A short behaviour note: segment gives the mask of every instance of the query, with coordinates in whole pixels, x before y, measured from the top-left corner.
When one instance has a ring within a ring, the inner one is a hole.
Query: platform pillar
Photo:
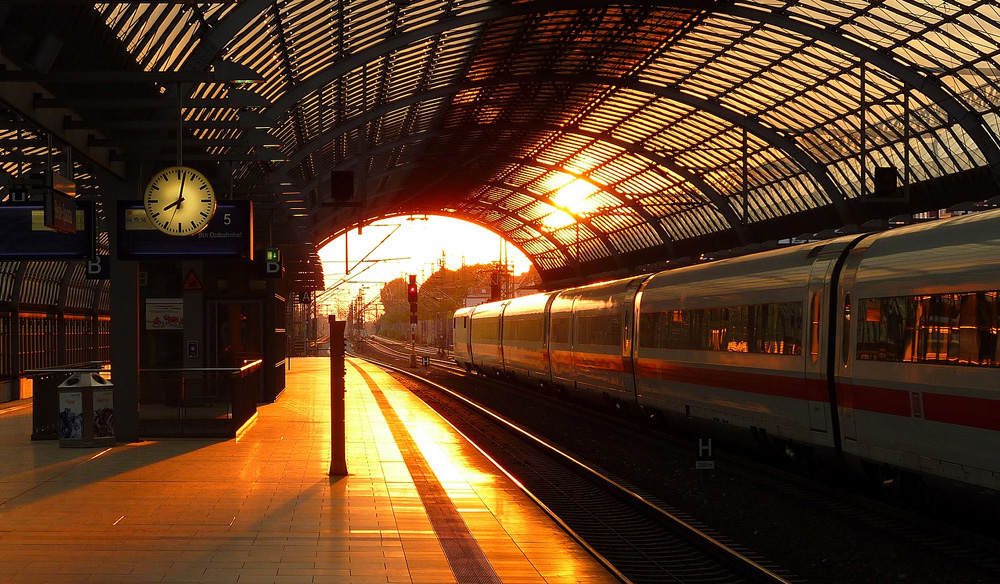
[[[139,397],[140,393],[139,358],[140,334],[139,313],[139,264],[135,261],[118,260],[118,216],[116,208],[117,200],[137,198],[135,191],[118,178],[108,176],[101,179],[111,251],[109,260],[110,270],[110,351],[111,373],[114,386],[113,395],[116,441],[121,442],[134,442],[139,440]]]

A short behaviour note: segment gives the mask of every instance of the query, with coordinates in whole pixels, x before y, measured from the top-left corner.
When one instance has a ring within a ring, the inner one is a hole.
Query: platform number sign
[[[712,457],[712,439],[698,439],[698,450],[695,465],[696,470],[715,470],[715,463]]]
[[[110,255],[96,255],[94,259],[87,261],[86,266],[85,279],[110,279]]]

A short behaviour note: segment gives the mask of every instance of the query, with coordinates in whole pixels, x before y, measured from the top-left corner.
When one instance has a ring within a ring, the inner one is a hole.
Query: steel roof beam
[[[538,201],[564,213],[573,218],[575,222],[584,226],[599,240],[613,258],[617,267],[623,267],[624,265],[621,260],[620,253],[611,242],[606,233],[594,227],[592,223],[588,218],[573,212],[566,207],[557,204],[551,198],[532,192],[524,187],[512,185],[498,181],[485,181],[483,185],[514,192]],[[541,227],[543,226],[541,221],[536,220],[529,223],[541,233],[546,233]],[[477,199],[465,199],[475,205],[482,202]],[[519,213],[523,206],[515,210],[511,210]]]
[[[746,228],[723,195],[694,172],[679,165],[669,158],[636,145],[604,134],[585,130],[575,126],[561,126],[553,124],[508,122],[503,122],[503,130],[508,128],[558,132],[566,134],[583,136],[613,145],[633,154],[647,159],[688,181],[712,203],[729,223],[742,244],[750,243]],[[375,155],[419,141],[428,141],[445,133],[440,129],[410,135],[385,144],[368,153]],[[342,161],[333,167],[320,169],[320,174],[330,171],[344,170],[350,168],[354,163],[354,158]],[[300,187],[300,192],[309,192],[318,188],[321,182],[320,178],[315,178]],[[488,124],[470,124],[448,129],[448,133],[462,132],[465,128],[474,129],[485,128]],[[658,173],[668,178],[672,178],[660,168],[655,168]],[[626,207],[635,208],[629,201],[621,201]],[[388,169],[387,173],[394,171],[396,167]],[[663,241],[669,239],[664,232]]]
[[[74,115],[72,111],[65,109],[38,108],[35,103],[37,94],[48,95],[45,89],[36,83],[26,82],[24,83],[0,83],[0,100],[38,127],[42,131],[63,143],[85,158],[96,164],[120,178],[125,177],[125,169],[121,163],[113,159],[111,149],[103,147],[93,147],[88,144],[90,132],[64,128],[64,121]],[[12,63],[0,55],[0,64],[10,67]]]
[[[937,81],[892,58],[845,36],[801,20],[791,18],[780,12],[771,12],[725,3],[694,1],[634,0],[623,5],[689,9],[729,15],[792,31],[828,44],[867,61],[926,95],[949,113],[974,141],[993,169],[994,177],[1000,176],[1000,149],[978,113],[964,106]],[[565,9],[565,3],[551,0],[540,0],[484,10],[471,14],[449,17],[432,24],[387,39],[334,64],[299,84],[279,99],[268,113],[273,123],[282,112],[289,110],[306,95],[358,66],[424,38],[456,28],[508,17]],[[223,48],[259,13],[270,5],[270,0],[247,0],[213,28],[197,47],[186,64],[206,66],[221,57]],[[814,162],[810,172],[826,192],[844,220],[848,215],[842,195],[825,173],[815,173],[820,164]],[[595,0],[577,0],[572,8],[580,9],[605,7],[608,3]]]
[[[731,4],[712,4],[711,11],[769,24],[775,27],[795,32],[835,47],[878,68],[927,96],[934,103],[946,111],[951,119],[955,120],[972,139],[992,168],[995,180],[1000,181],[1000,147],[979,112],[965,106],[937,79],[923,74],[913,67],[904,64],[894,59],[890,53],[877,50],[843,35],[798,19],[793,19],[780,12],[772,12]]]
[[[472,207],[478,207],[496,212],[515,220],[522,225],[531,227],[550,243],[565,259],[564,265],[579,264],[578,258],[568,251],[568,248],[550,234],[541,229],[540,223],[536,220],[529,220],[520,215],[514,210],[503,208],[491,203],[471,200],[463,202]],[[418,209],[410,212],[397,212],[393,211],[379,212],[375,209],[367,222],[375,221],[381,218],[404,215],[429,214],[434,214],[435,209],[429,211],[422,210]],[[324,231],[328,230],[322,224],[337,222],[337,211],[325,216],[315,216],[314,230]],[[495,233],[507,239],[507,235],[491,228],[484,224],[481,219],[459,209],[446,216],[465,215],[471,218],[477,224],[488,228]],[[315,246],[320,247],[334,238],[339,233],[348,228],[345,227],[328,236],[316,238]],[[397,194],[404,189],[394,189],[387,192],[387,196]],[[521,246],[515,242],[511,242],[529,258],[533,257],[524,251]],[[580,275],[579,267],[574,270]]]
[[[645,221],[648,226],[655,231],[660,239],[660,244],[667,246],[673,255],[673,241],[660,224],[658,218],[651,215],[643,209],[629,204],[625,197],[612,189],[599,185],[583,174],[571,171],[562,167],[544,163],[531,159],[521,158],[513,156],[498,156],[493,159],[505,159],[526,166],[532,166],[555,172],[560,172],[592,185],[599,190],[609,194],[621,201],[624,206],[630,209]],[[541,202],[548,204],[563,211],[563,208],[555,204],[547,197],[543,198],[537,194],[523,193],[532,196]],[[616,257],[620,252],[608,242],[606,244]],[[578,214],[569,213],[579,222],[580,218]],[[619,258],[615,257],[616,264],[621,267]],[[598,230],[594,230],[595,234],[602,233]],[[509,185],[503,188],[511,188]],[[588,227],[592,229],[588,223]]]
[[[455,94],[464,90],[506,83],[532,83],[545,82],[571,84],[590,84],[632,89],[689,105],[694,108],[710,112],[738,126],[742,126],[762,140],[784,151],[804,169],[827,193],[842,219],[847,223],[850,216],[842,195],[826,173],[825,169],[803,151],[791,140],[747,117],[726,108],[720,104],[692,96],[679,91],[633,80],[592,75],[549,74],[503,76],[455,84],[408,96],[382,105],[329,130],[303,145],[284,163],[272,173],[280,180],[291,172],[302,160],[340,135],[398,109],[421,102]],[[717,208],[731,222],[740,222],[727,203]]]
[[[541,229],[542,225],[536,220],[529,220],[515,211],[501,207],[493,203],[487,203],[480,201],[469,201],[470,207],[482,209],[486,211],[492,211],[515,220],[523,225],[531,227],[554,246],[563,257],[567,266],[573,265],[575,273],[580,274],[580,260],[578,255],[570,252],[568,248],[549,233]],[[467,211],[463,212],[459,208],[456,211],[469,217],[478,219],[477,224],[483,225],[483,219]],[[506,234],[500,234],[506,240]],[[526,253],[526,257],[533,257]],[[490,229],[496,233],[500,232]],[[517,246],[520,250],[522,246]]]

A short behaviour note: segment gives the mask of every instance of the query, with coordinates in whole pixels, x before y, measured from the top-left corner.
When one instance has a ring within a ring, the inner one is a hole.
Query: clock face
[[[144,191],[144,206],[148,220],[159,230],[170,235],[183,236],[196,234],[205,228],[214,214],[216,207],[216,200],[213,188],[205,176],[196,170],[180,166],[165,168],[155,174]]]

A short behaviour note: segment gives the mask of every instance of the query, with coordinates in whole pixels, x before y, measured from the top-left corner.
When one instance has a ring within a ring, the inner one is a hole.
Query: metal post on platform
[[[409,366],[412,368],[416,367],[415,344],[416,328],[416,324],[411,324],[411,350],[410,361]]]
[[[345,349],[345,333],[346,321],[337,321],[335,316],[329,315],[330,333],[330,359],[331,395],[331,455],[330,476],[344,476],[348,474],[346,460],[345,401],[345,378],[346,372]]]

